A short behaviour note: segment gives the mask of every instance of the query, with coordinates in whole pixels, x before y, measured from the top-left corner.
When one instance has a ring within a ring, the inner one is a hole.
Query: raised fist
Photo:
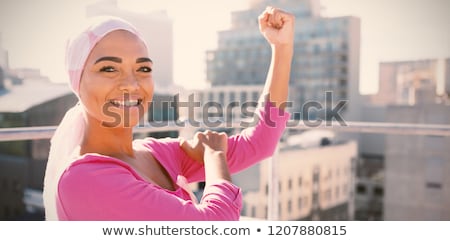
[[[293,44],[294,38],[294,31],[295,17],[291,14],[280,9],[268,6],[265,10],[258,18],[259,22],[259,27],[260,31],[269,43],[273,45],[278,45]]]

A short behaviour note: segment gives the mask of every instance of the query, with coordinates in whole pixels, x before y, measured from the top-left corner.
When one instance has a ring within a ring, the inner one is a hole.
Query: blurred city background
[[[228,120],[239,121],[244,117],[239,108],[227,108],[223,115],[208,112],[211,102],[227,106],[234,102],[244,103],[258,100],[266,77],[271,55],[270,47],[259,32],[257,18],[267,5],[283,8],[296,16],[295,52],[291,74],[289,100],[293,103],[288,109],[292,114],[291,125],[285,132],[273,157],[234,176],[233,181],[242,188],[244,196],[242,216],[246,218],[284,220],[450,220],[450,164],[450,49],[450,2],[445,0],[422,1],[418,0],[282,0],[174,1],[102,0],[62,1],[0,0],[0,220],[43,220],[42,187],[52,131],[66,112],[78,100],[69,88],[64,70],[64,41],[76,25],[90,17],[106,14],[122,17],[138,27],[149,44],[150,55],[154,62],[155,97],[146,120],[152,122],[183,120],[200,121],[209,118],[223,122]],[[201,128],[175,126],[171,128],[150,128],[136,132],[136,137],[188,137]],[[190,97],[209,108],[195,108],[193,112],[178,104]],[[303,107],[313,100],[325,108],[310,109],[306,116]],[[240,131],[240,127],[219,127],[230,134]],[[203,183],[194,183],[193,187],[200,196]],[[322,124],[314,128],[301,124],[309,121]],[[336,122],[336,110],[348,125]]]

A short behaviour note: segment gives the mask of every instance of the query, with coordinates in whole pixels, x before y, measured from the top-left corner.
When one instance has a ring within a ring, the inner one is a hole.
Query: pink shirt
[[[85,154],[73,163],[62,175],[59,182],[57,200],[57,209],[59,220],[168,220],[172,221],[181,220],[239,220],[242,203],[242,196],[240,188],[233,184],[224,180],[211,183],[205,187],[202,198],[198,204],[191,199],[188,191],[177,185],[175,191],[167,190],[146,181],[126,163],[117,159],[97,154]],[[261,117],[255,126],[244,129],[240,134],[229,137],[228,144],[227,160],[231,173],[236,173],[272,155],[289,119],[289,114],[277,108],[266,105],[264,109],[260,108],[257,113]],[[159,139],[147,138],[134,141],[134,145],[139,148],[146,148],[166,170],[175,184],[179,175],[183,176],[190,182],[204,181],[204,167],[200,164],[186,155],[179,146],[179,140],[171,138]]]

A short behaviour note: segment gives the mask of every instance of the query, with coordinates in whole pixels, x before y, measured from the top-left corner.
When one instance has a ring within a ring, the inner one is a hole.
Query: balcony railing
[[[402,135],[419,135],[442,136],[450,136],[450,125],[419,124],[405,123],[369,122],[346,122],[344,126],[338,122],[324,122],[319,125],[314,127],[299,123],[294,126],[288,126],[287,129],[301,130],[314,129],[325,129],[340,132],[367,133],[389,134]],[[51,138],[57,126],[40,126],[38,127],[0,128],[0,141],[11,141],[30,140],[47,139]],[[271,185],[278,182],[277,169],[276,161],[276,153],[269,160],[269,176],[268,205],[268,220],[278,220],[278,198],[277,185]],[[155,127],[151,123],[143,127],[136,127],[133,133],[148,133],[155,132],[178,131],[195,128],[200,128],[189,126],[186,122],[186,125],[171,123],[163,127]],[[41,203],[35,193],[30,194],[30,190],[25,190],[26,197],[30,196],[34,197],[29,200],[29,205],[38,205]],[[227,123],[222,125],[217,126],[217,128],[242,128],[241,123]],[[207,128],[205,125],[201,127]]]
[[[341,132],[366,133],[392,134],[403,135],[420,135],[443,136],[450,136],[450,125],[423,124],[401,123],[375,122],[346,122],[344,126],[338,122],[324,122],[317,126],[311,126],[300,123],[293,126],[288,126],[287,129],[307,130],[308,129],[326,129]],[[39,139],[50,139],[56,129],[56,126],[40,126],[37,127],[0,128],[0,141],[36,140]],[[193,128],[186,123],[185,125],[170,123],[166,126],[160,127],[157,125],[150,124],[143,127],[136,127],[134,130],[135,133],[149,133],[154,132],[177,131],[183,130],[185,128]],[[217,126],[217,128],[241,128],[241,122],[237,122],[232,124],[226,123]],[[204,128],[208,126],[201,126]]]

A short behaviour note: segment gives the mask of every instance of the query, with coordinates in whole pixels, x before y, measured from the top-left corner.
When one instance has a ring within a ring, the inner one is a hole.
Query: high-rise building
[[[155,86],[155,90],[164,90],[172,87],[173,83],[173,20],[169,17],[165,11],[159,11],[144,13],[133,12],[122,9],[118,7],[117,0],[101,0],[88,6],[86,10],[87,17],[92,17],[102,15],[110,15],[123,18],[131,23],[138,28],[148,45],[149,56],[155,63],[153,75]]]
[[[359,100],[359,65],[360,33],[360,19],[351,16],[330,18],[320,16],[319,0],[253,0],[249,9],[232,13],[232,24],[230,29],[218,33],[218,49],[207,51],[206,55],[207,63],[207,79],[213,86],[234,85],[253,85],[264,84],[271,57],[270,47],[259,31],[257,17],[268,5],[285,9],[294,14],[296,18],[295,41],[295,51],[291,73],[289,100],[293,102],[292,110],[301,114],[302,105],[309,101],[318,101],[325,105],[325,92],[332,91],[333,102],[342,100],[347,101],[342,113],[347,120],[358,120]],[[318,117],[327,118],[325,108],[318,113]],[[332,106],[332,102],[327,104],[328,108]],[[299,115],[294,118],[301,119]]]

